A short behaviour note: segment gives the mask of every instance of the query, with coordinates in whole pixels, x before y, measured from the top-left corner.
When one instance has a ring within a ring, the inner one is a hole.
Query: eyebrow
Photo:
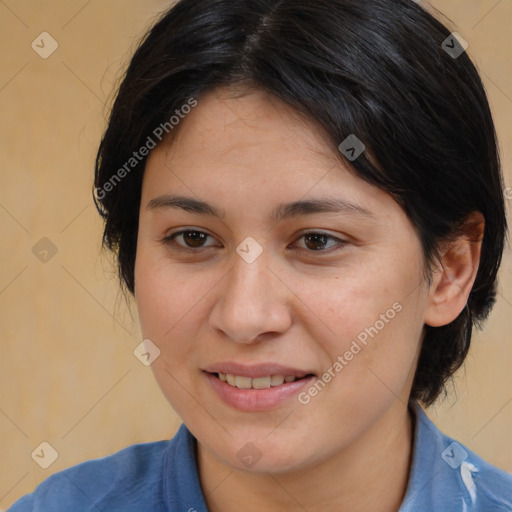
[[[321,198],[302,200],[286,203],[279,204],[273,211],[270,216],[270,220],[275,221],[280,221],[287,218],[296,217],[302,215],[310,215],[320,213],[338,213],[355,214],[375,218],[374,214],[368,210],[360,206],[340,198],[325,197]],[[178,208],[193,213],[214,216],[223,219],[225,218],[225,212],[207,202],[189,197],[165,194],[150,200],[146,206],[146,210],[172,208]]]

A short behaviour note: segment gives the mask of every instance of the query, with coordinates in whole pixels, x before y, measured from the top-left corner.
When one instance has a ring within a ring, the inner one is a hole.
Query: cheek
[[[198,326],[198,322],[189,321],[197,314],[198,303],[199,280],[170,271],[167,264],[150,259],[141,249],[136,266],[136,276],[135,297],[143,338],[149,339],[159,347],[160,354],[150,367],[163,393],[179,415],[182,409],[181,404],[186,398],[183,387],[190,389],[189,379],[197,369],[195,358],[197,334],[192,330],[194,326]]]
[[[311,339],[315,340],[322,349],[324,370],[341,377],[330,379],[341,393],[354,397],[376,393],[376,387],[386,394],[386,385],[398,395],[413,371],[420,339],[422,325],[419,313],[424,305],[418,269],[411,264],[407,267],[379,265],[376,261],[374,265],[353,267],[350,272],[345,270],[328,279],[311,278],[302,281],[300,299],[314,314],[308,314],[307,328]],[[329,375],[324,374],[327,381]]]
[[[311,327],[310,335],[322,349],[323,374],[319,376],[319,380],[298,397],[302,408],[296,414],[303,413],[305,421],[312,423],[341,445],[357,437],[359,433],[391,407],[398,399],[407,404],[411,380],[414,373],[421,329],[414,298],[408,297],[409,289],[404,285],[391,290],[386,286],[364,286],[362,282],[344,282],[338,293],[320,296],[311,292],[310,297],[312,310],[325,304],[323,319],[336,333],[327,332],[317,320]],[[332,418],[339,418],[341,423],[332,422]]]
[[[386,328],[396,315],[393,303],[402,301],[406,293],[406,283],[410,281],[409,277],[392,275],[389,270],[378,266],[360,265],[358,267],[344,268],[327,277],[310,276],[297,278],[293,289],[297,294],[303,310],[310,310],[309,328],[314,334],[313,338],[319,340],[325,339],[325,343],[338,353],[360,334],[363,341],[365,329],[369,328],[378,322],[379,331],[384,329],[380,315],[385,315],[384,319]]]
[[[209,287],[208,276],[203,273],[190,271],[186,272],[173,266],[164,256],[159,255],[160,251],[151,248],[147,248],[143,245],[138,247],[135,269],[135,298],[143,336],[152,339],[158,340],[163,343],[173,339],[174,333],[183,328],[188,317],[195,314],[201,298]]]
[[[193,387],[193,380],[199,371],[196,359],[199,352],[197,331],[200,327],[200,321],[194,321],[201,313],[201,298],[210,287],[207,282],[207,276],[191,272],[187,274],[175,271],[168,262],[154,257],[154,251],[141,249],[137,254],[135,274],[135,298],[143,337],[149,339],[159,347],[160,354],[151,365],[151,369],[162,392],[178,415],[192,423],[196,421],[205,421],[204,414],[205,405],[190,399],[190,391]]]

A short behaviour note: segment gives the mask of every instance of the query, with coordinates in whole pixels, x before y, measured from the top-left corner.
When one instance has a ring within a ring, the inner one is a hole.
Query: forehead
[[[224,165],[231,163],[241,165],[240,156],[253,159],[263,163],[269,160],[278,162],[285,161],[299,162],[304,158],[332,166],[339,160],[327,142],[327,135],[321,126],[269,93],[254,88],[243,91],[231,88],[223,87],[208,92],[198,100],[198,105],[181,121],[173,141],[161,147],[168,150],[172,155],[181,159],[198,159],[206,152],[209,158],[213,157]],[[190,152],[195,149],[199,152]]]
[[[211,91],[200,98],[196,107],[181,120],[176,132],[151,152],[146,165],[143,188],[143,200],[149,201],[157,194],[170,192],[203,197],[216,197],[221,202],[235,204],[238,200],[241,210],[250,206],[296,200],[310,196],[341,195],[353,203],[394,202],[388,194],[360,179],[344,165],[329,142],[328,136],[320,125],[271,95],[257,89],[242,92],[232,89],[223,88]]]

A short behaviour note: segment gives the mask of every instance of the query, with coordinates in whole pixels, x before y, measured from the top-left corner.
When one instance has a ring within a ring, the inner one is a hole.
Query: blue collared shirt
[[[208,512],[200,484],[196,459],[196,440],[183,423],[172,440],[130,446],[110,456],[85,462],[50,476],[37,487],[34,492],[20,499],[6,512]],[[462,445],[442,433],[429,419],[418,404],[412,403],[412,409],[416,416],[413,459],[407,493],[398,512],[512,512],[512,476],[490,465]]]

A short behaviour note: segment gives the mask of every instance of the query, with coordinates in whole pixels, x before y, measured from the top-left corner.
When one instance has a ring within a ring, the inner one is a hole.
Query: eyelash
[[[161,242],[166,245],[172,245],[180,250],[180,251],[196,253],[200,251],[199,250],[214,246],[206,246],[194,248],[179,244],[174,240],[179,236],[188,233],[196,233],[203,234],[209,237],[214,238],[210,235],[202,231],[193,229],[187,229],[174,233],[163,238]],[[334,250],[339,250],[345,246],[349,242],[333,236],[326,233],[314,231],[310,231],[302,234],[297,240],[299,240],[309,235],[319,235],[328,240],[332,240],[337,241],[339,247]],[[301,248],[299,249],[313,254],[316,253],[322,253],[333,252],[328,249],[311,250],[307,249]]]

